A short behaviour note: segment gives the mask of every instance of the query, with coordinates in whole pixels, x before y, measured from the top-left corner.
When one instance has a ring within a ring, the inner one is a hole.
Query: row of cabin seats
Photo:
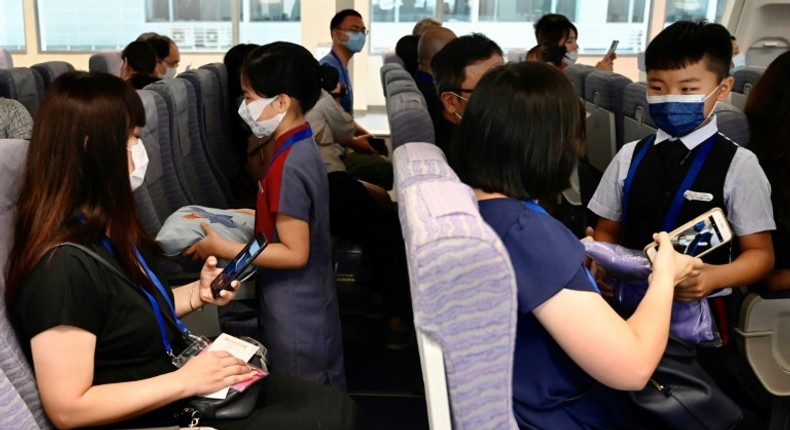
[[[381,80],[384,91],[387,116],[390,129],[391,141],[393,150],[401,145],[410,142],[424,142],[435,143],[435,137],[433,125],[424,97],[418,88],[413,78],[403,67],[396,63],[385,63],[381,69]]]
[[[34,65],[30,67],[20,67],[0,68],[0,97],[17,100],[27,109],[31,116],[35,119],[38,111],[38,107],[46,91],[58,75],[75,70],[71,64],[61,61],[51,61]]]

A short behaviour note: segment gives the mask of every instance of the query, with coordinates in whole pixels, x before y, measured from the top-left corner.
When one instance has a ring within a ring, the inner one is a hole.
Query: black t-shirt
[[[165,352],[158,323],[148,299],[136,288],[77,248],[67,246],[54,249],[42,259],[22,286],[14,311],[13,320],[20,342],[31,362],[30,339],[42,332],[60,325],[74,326],[96,335],[96,344],[93,385],[144,379],[176,370]],[[112,254],[99,242],[88,247],[121,270]],[[177,353],[185,346],[172,324],[166,324],[171,344]],[[167,304],[158,292],[156,296],[162,312],[170,312]],[[154,273],[160,276],[151,256],[144,253],[144,257]],[[173,294],[166,288],[171,298]]]
[[[435,132],[436,144],[445,154],[449,154],[449,148],[457,126],[443,117],[441,117],[436,125]]]

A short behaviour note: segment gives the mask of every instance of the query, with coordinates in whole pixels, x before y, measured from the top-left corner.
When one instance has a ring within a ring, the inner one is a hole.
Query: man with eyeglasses
[[[503,56],[501,48],[493,41],[482,34],[474,33],[469,35],[462,36],[449,42],[434,56],[431,62],[436,89],[444,109],[441,116],[435,124],[436,145],[440,147],[446,154],[456,128],[462,118],[468,102],[477,83],[486,72],[492,68],[503,64]]]
[[[353,9],[345,9],[337,13],[330,22],[330,30],[333,42],[331,52],[320,60],[320,64],[328,64],[339,71],[339,88],[331,93],[338,101],[341,107],[348,113],[353,116],[353,93],[350,75],[348,69],[348,65],[354,54],[363,50],[368,32],[361,15]],[[347,151],[343,159],[348,172],[353,176],[364,181],[377,185],[387,190],[391,189],[393,185],[393,177],[391,161],[378,156],[379,152],[371,146],[369,140],[373,136],[356,122],[355,136],[346,143],[354,151]]]

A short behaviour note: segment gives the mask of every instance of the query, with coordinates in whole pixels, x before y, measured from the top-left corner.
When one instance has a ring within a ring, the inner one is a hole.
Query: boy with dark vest
[[[718,101],[726,101],[734,80],[728,75],[732,54],[729,32],[721,24],[681,21],[666,28],[649,44],[645,55],[648,83],[647,95],[650,116],[659,128],[656,133],[642,140],[624,145],[610,164],[588,207],[600,217],[593,235],[595,240],[619,243],[633,249],[641,249],[652,241],[651,234],[658,231],[670,231],[714,207],[724,209],[735,236],[731,246],[724,246],[703,257],[705,265],[698,275],[678,284],[675,289],[675,300],[688,301],[729,293],[729,288],[747,286],[763,278],[773,268],[774,260],[770,231],[775,229],[770,198],[770,185],[754,154],[732,142],[718,131],[714,107]],[[722,348],[700,348],[699,352],[702,365],[718,380],[726,365],[726,350]],[[712,306],[725,344],[734,319],[734,305],[728,312],[719,298]]]

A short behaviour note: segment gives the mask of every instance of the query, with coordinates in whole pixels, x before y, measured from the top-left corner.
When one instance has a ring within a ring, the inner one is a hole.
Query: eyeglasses
[[[367,36],[368,35],[370,31],[369,29],[356,27],[354,27],[347,29],[338,28],[336,29],[340,31],[349,32],[362,33]]]

